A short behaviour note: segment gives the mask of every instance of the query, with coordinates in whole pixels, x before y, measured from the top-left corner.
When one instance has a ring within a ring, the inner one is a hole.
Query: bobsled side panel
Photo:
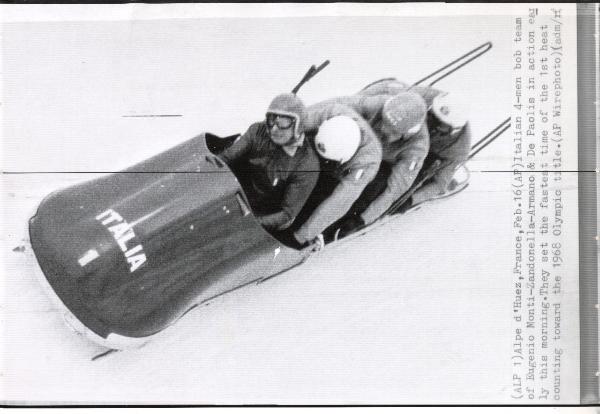
[[[208,151],[205,140],[205,134],[201,134],[149,159],[134,165],[117,174],[111,174],[78,184],[49,194],[41,203],[45,208],[58,210],[72,207],[76,201],[80,205],[72,209],[69,216],[54,218],[58,224],[63,225],[89,216],[90,210],[95,208],[97,201],[108,203],[121,200],[149,184],[155,183],[163,177],[171,173],[182,174],[193,174],[199,172],[211,173],[216,169],[205,165],[204,156]]]
[[[197,154],[207,153],[202,135],[153,158],[154,163],[145,162],[124,171],[56,192],[45,199],[30,222],[30,233],[34,252],[49,283],[71,312],[98,335],[105,338],[111,333],[129,337],[144,337],[160,331],[177,319],[195,304],[254,280],[267,276],[274,267],[281,265],[276,259],[278,250],[286,249],[288,262],[301,261],[300,255],[282,246],[264,230],[243,204],[242,190],[227,165],[214,165]]]

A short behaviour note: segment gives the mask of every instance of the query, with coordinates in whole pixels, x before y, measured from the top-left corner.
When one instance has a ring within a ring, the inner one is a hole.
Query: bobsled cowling
[[[243,190],[229,167],[217,159],[207,160],[206,155],[211,153],[205,140],[220,141],[210,134],[203,134],[123,171],[89,181],[51,194],[42,201],[35,216],[30,219],[29,228],[32,247],[47,282],[70,314],[90,332],[89,337],[106,346],[120,348],[138,344],[164,329],[198,304],[249,283],[283,271],[304,261],[303,253],[285,246],[262,228],[247,204]]]

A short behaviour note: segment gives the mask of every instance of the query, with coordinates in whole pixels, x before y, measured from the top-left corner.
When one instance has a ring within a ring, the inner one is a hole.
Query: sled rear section
[[[206,143],[207,134],[203,134],[124,171],[52,193],[42,202],[36,214],[30,221],[30,237],[37,260],[52,290],[90,337],[105,346],[120,348],[138,344],[167,327],[197,304],[258,279],[282,271],[302,261],[300,253],[284,246],[266,232],[256,220],[235,177],[224,163],[206,161],[205,155],[209,153]]]

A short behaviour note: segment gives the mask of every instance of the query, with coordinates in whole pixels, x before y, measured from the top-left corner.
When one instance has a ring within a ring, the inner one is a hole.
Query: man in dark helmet
[[[243,173],[238,174],[250,203],[261,224],[269,230],[284,230],[292,224],[316,185],[319,174],[319,159],[305,138],[304,125],[306,115],[305,104],[295,95],[288,92],[275,97],[269,106],[264,121],[255,123],[228,148],[219,155],[229,166],[245,162]]]

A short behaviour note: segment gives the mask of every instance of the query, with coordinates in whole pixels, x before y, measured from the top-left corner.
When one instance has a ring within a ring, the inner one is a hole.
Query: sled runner
[[[141,345],[199,305],[249,284],[264,281],[303,263],[311,254],[310,249],[295,246],[285,234],[268,232],[259,224],[246,198],[242,177],[215,156],[235,141],[240,134],[222,138],[209,133],[204,133],[123,171],[52,193],[42,201],[29,225],[31,243],[49,293],[59,304],[69,325],[93,341],[109,348],[118,349]],[[411,188],[379,220],[356,233],[363,234],[393,216],[408,211],[407,202],[416,189],[433,176],[439,164],[423,170]],[[503,133],[510,125],[507,119],[473,147],[474,155]],[[334,226],[325,232],[327,241],[336,245],[355,236],[339,240]],[[460,182],[444,196],[450,196],[467,187],[468,179]],[[327,64],[311,69],[298,87]]]

